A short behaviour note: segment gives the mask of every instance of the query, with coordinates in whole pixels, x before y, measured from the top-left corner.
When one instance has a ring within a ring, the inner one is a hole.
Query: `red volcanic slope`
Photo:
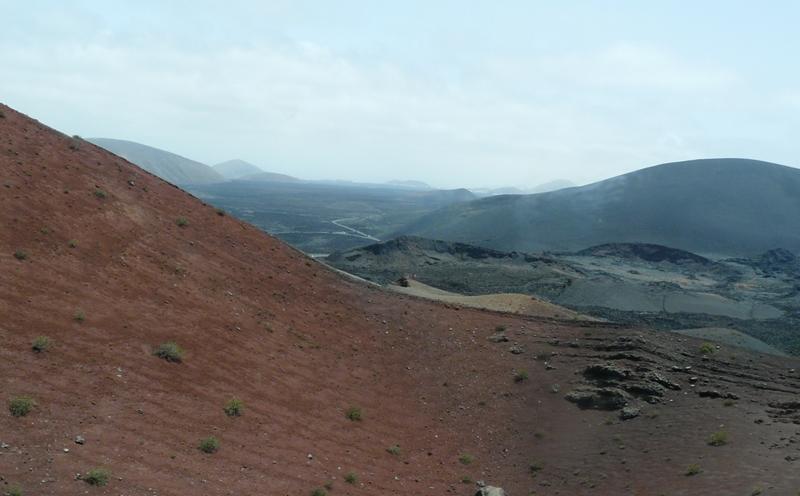
[[[248,224],[229,217],[118,157],[79,139],[70,138],[0,105],[0,399],[0,492],[18,484],[26,494],[181,495],[304,494],[330,483],[329,495],[473,494],[475,487],[466,478],[502,486],[512,495],[636,494],[645,495],[749,494],[759,487],[767,494],[795,494],[800,488],[800,447],[797,362],[724,348],[703,361],[693,340],[610,325],[526,318],[444,305],[389,293],[345,279]],[[563,398],[568,391],[588,385],[581,371],[590,364],[607,362],[640,375],[656,373],[681,386],[642,406],[641,416],[622,422],[616,412],[579,409]],[[170,363],[153,356],[154,346],[173,340],[186,350],[183,363]],[[20,395],[31,395],[37,406],[25,417],[12,417],[4,402]],[[76,476],[100,466],[112,472],[106,487],[92,487]],[[244,415],[228,418],[222,408],[233,396],[245,401]],[[220,439],[220,449],[212,455],[198,451],[199,440],[209,435]],[[738,395],[738,401],[699,397],[700,387]],[[46,353],[33,353],[30,342],[44,334],[53,341]],[[506,326],[509,343],[487,341],[497,325]],[[727,445],[715,447],[706,442],[716,430],[728,433]],[[344,415],[350,407],[360,407],[363,419],[353,422]],[[702,471],[695,476],[683,475],[693,463]],[[529,378],[515,383],[513,374],[525,370]],[[358,475],[354,485],[343,481],[349,471]],[[386,452],[396,444],[400,454]]]

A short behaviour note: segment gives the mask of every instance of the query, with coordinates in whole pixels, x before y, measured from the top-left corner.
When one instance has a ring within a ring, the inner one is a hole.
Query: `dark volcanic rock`
[[[785,410],[800,410],[800,400],[796,401],[792,401],[778,402],[779,401],[770,402],[769,405],[771,407],[780,409]]]
[[[655,403],[661,400],[660,399],[666,392],[665,388],[656,383],[641,381],[643,382],[625,383],[621,387],[626,391],[636,396],[641,398],[650,403]]]
[[[698,396],[708,398],[718,398],[733,399],[735,400],[740,398],[737,395],[729,392],[723,393],[717,390],[705,389],[703,390],[698,390],[697,392]]]
[[[647,379],[651,381],[659,384],[669,389],[676,390],[681,390],[680,384],[674,382],[656,372],[651,372],[653,373],[648,374]]]
[[[629,420],[637,417],[641,414],[641,409],[637,407],[629,406],[623,408],[620,413],[619,416],[621,420]]]
[[[789,265],[797,264],[798,260],[795,254],[788,250],[780,248],[765,251],[758,259],[760,265],[764,267],[775,267],[780,268]]]
[[[596,387],[582,387],[569,392],[564,398],[576,404],[581,408],[587,409],[610,410],[617,410],[626,406],[630,397],[626,392],[620,389],[607,387],[602,388]]]
[[[689,263],[704,265],[710,265],[714,263],[706,258],[684,250],[672,248],[656,244],[638,243],[611,243],[592,247],[579,251],[577,254],[582,256],[615,257],[626,259],[639,259],[650,262]]]
[[[599,351],[631,351],[641,349],[647,344],[647,341],[642,338],[636,337],[620,337],[610,343],[603,343],[593,346],[592,348]]]
[[[588,380],[604,383],[629,379],[634,374],[631,370],[616,366],[612,364],[595,364],[587,366],[582,373]]]

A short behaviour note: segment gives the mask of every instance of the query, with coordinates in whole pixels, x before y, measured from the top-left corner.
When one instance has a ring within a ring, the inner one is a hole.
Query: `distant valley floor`
[[[542,303],[607,320],[651,327],[660,330],[717,329],[706,333],[696,331],[695,336],[766,352],[800,354],[800,335],[796,330],[800,323],[799,262],[793,254],[784,250],[772,250],[758,257],[712,260],[685,251],[654,245],[624,243],[604,245],[572,253],[530,254],[492,250],[469,245],[411,237],[401,238],[330,255],[325,261],[336,268],[383,285],[405,278],[419,282],[401,290],[469,306],[479,306],[480,295],[493,295],[487,300],[496,301],[498,294],[512,293],[534,297]],[[512,308],[512,297],[504,296],[501,303]],[[743,332],[752,339],[739,339]]]

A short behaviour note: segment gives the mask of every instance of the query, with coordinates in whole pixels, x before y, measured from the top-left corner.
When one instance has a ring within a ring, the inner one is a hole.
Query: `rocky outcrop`
[[[591,247],[580,251],[576,254],[583,256],[610,257],[615,257],[625,259],[637,259],[649,262],[665,262],[677,264],[682,263],[690,263],[704,265],[713,265],[712,261],[706,258],[684,250],[672,248],[665,246],[655,244],[639,243],[611,243]]]
[[[583,408],[588,408],[602,410],[618,410],[628,407],[629,409],[621,414],[622,419],[633,418],[638,415],[638,408],[634,404],[637,399],[651,404],[660,402],[669,390],[680,390],[681,386],[660,372],[651,369],[649,365],[637,365],[635,369],[611,362],[590,364],[581,371],[581,376],[586,380],[587,384],[578,386],[567,394],[564,398]],[[620,347],[632,350],[644,343],[638,343],[634,340],[620,340],[614,348]]]
[[[493,486],[484,485],[483,481],[479,481],[478,485],[479,487],[474,496],[510,496],[502,488]]]
[[[569,392],[564,398],[583,409],[612,410],[617,410],[626,406],[631,398],[626,392],[618,388],[585,386],[587,387],[581,387]]]

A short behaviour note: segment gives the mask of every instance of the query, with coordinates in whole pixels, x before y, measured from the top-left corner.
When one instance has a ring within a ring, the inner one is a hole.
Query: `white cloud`
[[[0,43],[0,64],[8,70],[0,80],[0,92],[8,102],[71,133],[133,139],[212,163],[240,156],[268,168],[305,177],[367,179],[417,178],[445,186],[472,184],[536,183],[564,177],[578,181],[592,180],[660,161],[689,158],[700,149],[693,136],[703,131],[694,114],[743,83],[734,72],[700,61],[690,61],[653,46],[621,42],[589,52],[536,57],[480,60],[449,78],[445,72],[412,70],[390,60],[364,61],[309,41],[231,44],[195,49],[158,37],[121,40],[103,32],[95,40],[21,44],[9,38]]]

